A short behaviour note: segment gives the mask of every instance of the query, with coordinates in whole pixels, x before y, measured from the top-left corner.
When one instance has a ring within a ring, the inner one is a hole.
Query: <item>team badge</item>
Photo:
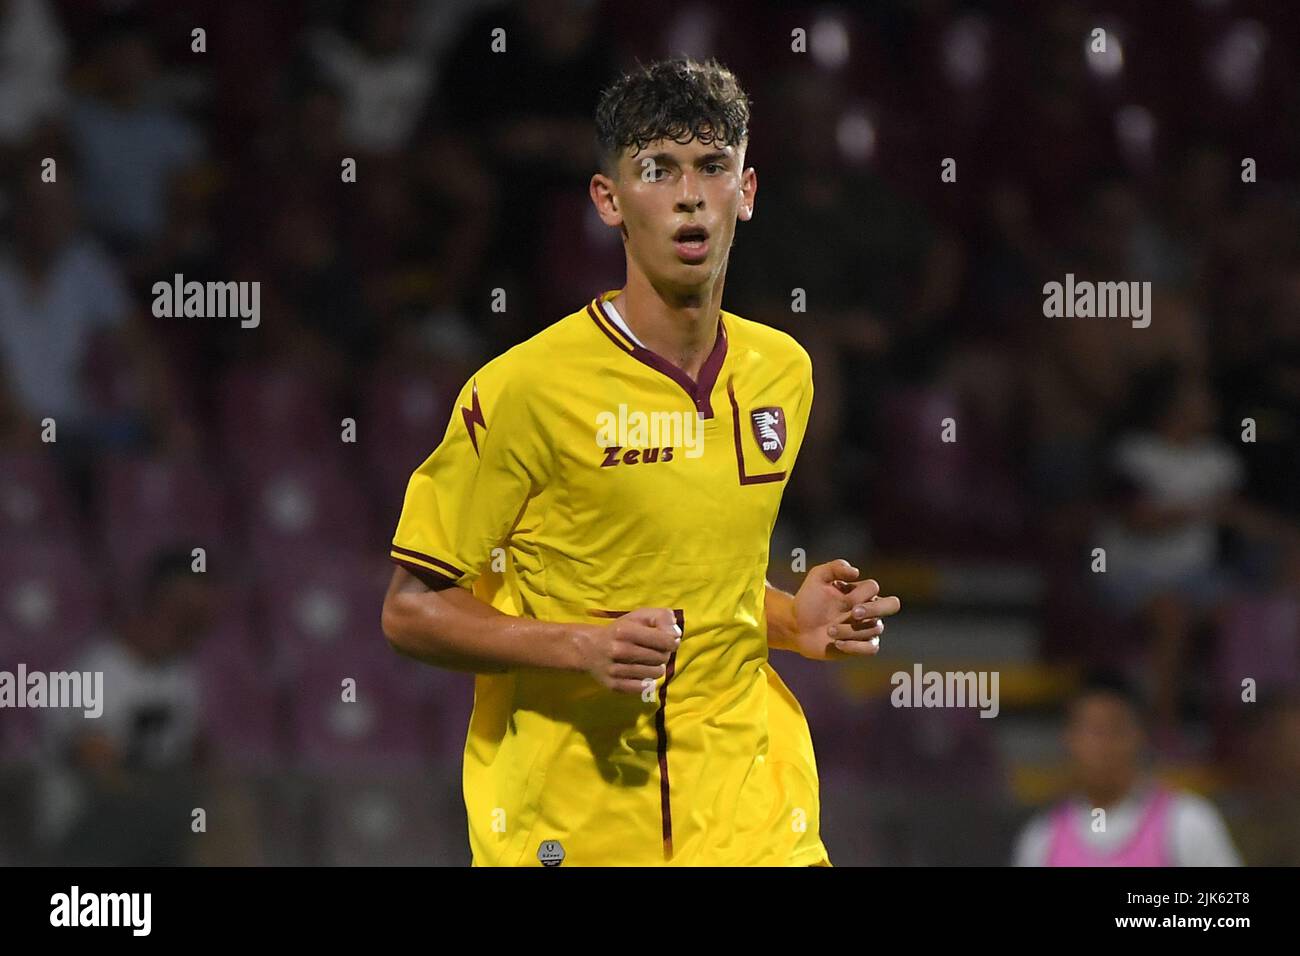
[[[778,407],[764,407],[751,411],[751,422],[759,448],[770,462],[775,463],[780,457],[785,447],[787,434],[784,412]]]

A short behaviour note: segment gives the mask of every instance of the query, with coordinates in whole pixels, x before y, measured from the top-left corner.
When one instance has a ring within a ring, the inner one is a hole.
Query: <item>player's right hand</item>
[[[646,679],[653,680],[665,676],[667,662],[680,643],[681,633],[672,610],[665,608],[642,608],[624,614],[607,625],[587,628],[580,633],[579,644],[584,669],[606,688],[617,692],[642,695]]]

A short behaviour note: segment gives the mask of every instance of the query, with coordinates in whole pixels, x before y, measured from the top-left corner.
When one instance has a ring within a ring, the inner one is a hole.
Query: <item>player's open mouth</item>
[[[708,231],[703,226],[695,225],[682,225],[674,234],[674,246],[679,258],[692,263],[702,262],[708,256]]]

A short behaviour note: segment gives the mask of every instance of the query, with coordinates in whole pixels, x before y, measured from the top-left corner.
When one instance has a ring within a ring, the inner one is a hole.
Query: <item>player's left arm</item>
[[[883,618],[897,614],[902,605],[898,597],[881,595],[879,583],[872,579],[858,581],[859,571],[843,558],[812,567],[796,594],[792,595],[766,584],[765,611],[769,647],[797,652],[810,659],[825,660],[874,655],[879,649],[879,638],[885,629]]]
[[[898,613],[901,605],[897,597],[881,595],[879,583],[872,579],[859,581],[859,571],[846,560],[839,559],[812,567],[795,596],[765,583],[765,613],[769,647],[797,652],[810,659],[825,660],[874,655],[879,649],[879,638],[884,629],[883,618]],[[797,441],[792,451],[791,471],[806,429],[814,394],[811,360],[806,351],[799,349],[799,369],[802,385],[795,414]]]

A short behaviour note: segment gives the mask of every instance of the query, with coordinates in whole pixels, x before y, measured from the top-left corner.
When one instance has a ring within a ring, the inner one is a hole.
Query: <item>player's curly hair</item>
[[[613,178],[623,151],[630,146],[638,150],[659,138],[684,143],[694,138],[702,142],[740,147],[748,141],[750,101],[732,72],[712,58],[701,63],[686,57],[675,57],[640,66],[621,77],[602,92],[595,113],[597,159],[602,171]]]

